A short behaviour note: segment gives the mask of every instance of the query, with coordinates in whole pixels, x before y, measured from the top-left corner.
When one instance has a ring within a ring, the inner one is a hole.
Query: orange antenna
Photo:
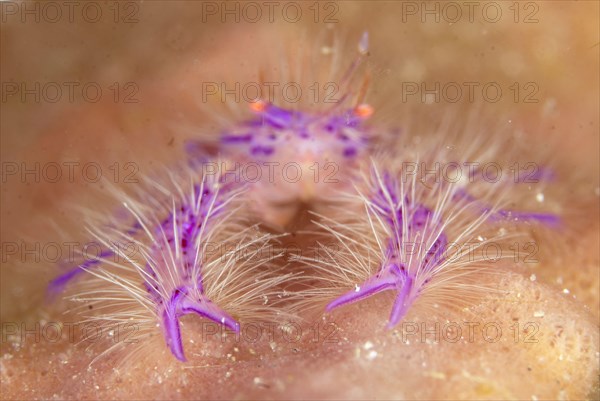
[[[340,81],[339,86],[340,91],[342,94],[341,98],[332,106],[330,112],[341,106],[345,103],[349,96],[351,91],[350,90],[351,82],[354,74],[364,59],[368,54],[369,38],[368,31],[364,31],[357,45],[358,54],[349,67],[343,75]],[[367,75],[366,80],[363,84],[357,98],[357,104],[362,102],[368,86],[369,77]]]
[[[261,68],[258,73],[258,80],[261,87],[264,86],[264,81],[265,83],[264,76],[264,72],[263,68]]]
[[[359,41],[358,46],[358,55],[345,73],[340,83],[340,86],[343,86],[349,82],[353,74],[363,60],[368,54],[368,42],[369,36],[366,30],[362,35]]]
[[[366,71],[365,74],[362,84],[356,98],[356,104],[358,105],[364,102],[368,88],[370,84],[370,81],[371,77],[369,71]]]
[[[358,117],[362,119],[367,119],[372,116],[374,112],[374,108],[370,105],[365,103],[357,105],[354,109],[354,114]]]
[[[262,113],[266,110],[267,104],[268,103],[262,100],[258,100],[249,104],[249,106],[251,110],[257,113]]]

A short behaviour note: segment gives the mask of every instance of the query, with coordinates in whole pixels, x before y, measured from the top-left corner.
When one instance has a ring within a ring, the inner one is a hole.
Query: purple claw
[[[383,291],[393,289],[395,285],[395,281],[390,278],[385,278],[376,276],[366,282],[361,286],[357,286],[355,290],[346,293],[328,304],[325,310],[330,311],[336,308],[344,305],[362,300]]]
[[[231,316],[221,309],[206,297],[202,296],[198,299],[192,298],[187,288],[179,288],[174,291],[168,304],[162,313],[166,342],[169,348],[175,357],[181,361],[186,362],[178,318],[183,315],[195,313],[216,323],[228,328],[236,333],[240,332],[240,325]]]
[[[182,314],[195,313],[224,326],[236,333],[238,333],[240,329],[239,323],[228,314],[208,299],[203,297],[197,300],[193,300],[189,298],[184,299],[181,304],[181,308]]]
[[[406,280],[403,284],[402,287],[397,296],[394,303],[387,327],[391,328],[398,324],[403,317],[406,313],[410,304],[409,295],[411,291],[413,282],[412,278],[410,276],[406,276]]]
[[[165,331],[165,337],[167,345],[175,357],[181,361],[186,361],[184,353],[179,323],[178,320],[178,314],[177,310],[179,306],[180,299],[185,294],[177,290],[172,296],[169,303],[163,313],[163,320]]]
[[[388,327],[395,326],[402,318],[405,314],[410,303],[409,295],[411,294],[413,279],[409,277],[404,268],[393,263],[381,269],[377,275],[369,279],[361,286],[339,297],[327,305],[326,310],[330,311],[338,307],[351,303],[362,300],[378,293],[388,290],[395,290],[398,292],[390,318]]]

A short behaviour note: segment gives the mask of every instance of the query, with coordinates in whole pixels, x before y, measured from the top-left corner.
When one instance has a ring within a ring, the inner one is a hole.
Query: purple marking
[[[154,281],[144,280],[144,285],[148,292],[150,297],[158,304],[162,304],[163,301],[159,292],[158,285]],[[159,280],[156,273],[149,264],[146,264],[145,269],[146,273],[147,273],[155,280]]]
[[[557,215],[549,213],[540,213],[532,212],[516,211],[505,209],[499,209],[497,212],[491,213],[488,219],[495,222],[506,220],[511,220],[516,222],[521,221],[535,221],[555,228],[560,226],[561,220]],[[454,199],[464,199],[475,204],[480,213],[489,213],[492,209],[491,207],[468,193],[463,189],[459,189],[453,196]]]
[[[362,124],[364,120],[356,115],[352,109],[350,110],[345,110],[342,114],[330,117],[329,121],[326,127],[327,131],[332,132],[344,127],[352,127],[356,128]]]
[[[349,147],[351,148],[345,148],[343,152],[343,156],[346,157],[352,157],[356,155],[357,153],[357,149],[353,147]]]
[[[393,226],[394,216],[398,222],[402,222],[402,205],[399,204],[400,195],[398,194],[399,190],[398,184],[387,171],[382,174],[383,187],[379,188],[374,195],[372,201],[381,217],[388,222],[389,226]],[[395,210],[390,210],[390,200],[393,205],[397,205]],[[408,205],[408,199],[406,196],[403,204]]]
[[[268,104],[265,109],[265,111],[261,114],[266,122],[270,125],[276,128],[286,128],[291,126],[293,121],[296,114],[294,111],[284,109],[276,106],[272,104]]]
[[[535,164],[531,163],[521,167],[523,169],[518,171],[515,183],[537,183],[540,181],[545,181],[550,182],[556,180],[556,173],[552,169],[548,168],[540,167]],[[526,166],[530,165],[534,168],[531,170]]]
[[[252,134],[247,134],[245,135],[224,135],[221,137],[221,141],[225,143],[245,143],[250,142],[254,139]]]
[[[427,251],[427,253],[424,259],[423,266],[425,270],[429,271],[437,266],[445,260],[445,254],[446,248],[448,244],[448,240],[445,233],[441,232],[437,238]]]
[[[516,222],[521,221],[536,221],[541,223],[552,227],[556,227],[560,226],[561,221],[559,217],[553,214],[549,213],[544,213],[526,212],[507,210],[499,210],[498,212],[490,216],[490,220],[497,221],[502,219],[507,220],[511,220]]]
[[[201,142],[200,141],[192,140],[185,140],[184,143],[184,150],[188,156],[189,156],[195,159],[201,156],[204,156],[206,153]]]
[[[64,291],[65,287],[70,281],[84,272],[88,269],[98,265],[102,262],[101,258],[106,258],[114,254],[112,250],[102,250],[96,259],[88,260],[77,266],[72,268],[68,271],[50,281],[48,285],[48,291],[51,296],[55,296]]]
[[[66,272],[50,281],[48,285],[48,291],[52,298],[53,297],[64,291],[65,286],[73,279],[77,276],[86,271],[86,269],[99,265],[102,261],[101,259],[106,258],[114,254],[113,250],[102,250],[96,259],[88,260],[81,264],[71,268]],[[126,235],[134,235],[142,228],[139,222],[135,222],[131,228],[126,231]],[[60,264],[62,265],[67,264],[62,262]]]
[[[363,120],[360,118],[356,116],[351,112],[348,112],[345,120],[345,124],[346,126],[355,128],[359,126],[362,122]]]
[[[209,145],[197,140],[185,140],[184,143],[184,150],[187,156],[188,162],[189,165],[195,168],[201,167],[203,163],[208,162],[211,152],[210,146]]]
[[[262,146],[258,145],[251,148],[250,153],[255,156],[262,155],[268,156],[274,153],[274,148],[269,146]]]
[[[426,224],[429,220],[431,215],[431,211],[427,208],[421,205],[418,205],[416,211],[412,214],[411,227],[415,229],[422,229]]]

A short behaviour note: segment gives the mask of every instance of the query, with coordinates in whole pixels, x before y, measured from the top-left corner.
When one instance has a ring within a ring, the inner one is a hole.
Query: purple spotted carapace
[[[234,148],[238,149],[253,159],[263,160],[279,152],[292,150],[296,155],[310,155],[319,158],[328,153],[335,157],[352,158],[358,154],[363,153],[368,143],[368,138],[363,126],[363,121],[370,115],[368,105],[360,105],[353,109],[343,111],[338,114],[327,113],[313,114],[281,108],[269,103],[260,101],[252,104],[252,109],[258,114],[258,118],[241,125],[237,132],[224,134],[221,138],[224,150]]]
[[[368,104],[360,104],[352,108],[340,110],[336,107],[331,110],[320,112],[310,112],[288,109],[263,101],[257,101],[249,106],[257,116],[221,134],[217,152],[238,162],[252,162],[263,168],[270,168],[292,162],[300,164],[309,163],[322,163],[331,162],[337,165],[345,165],[367,155],[371,144],[371,134],[364,122],[373,114],[373,109]],[[185,147],[192,165],[197,165],[211,160],[211,156],[202,141],[186,141]]]

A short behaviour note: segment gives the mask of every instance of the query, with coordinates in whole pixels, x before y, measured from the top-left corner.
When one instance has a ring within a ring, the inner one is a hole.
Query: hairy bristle
[[[103,249],[99,257],[76,266],[53,282],[53,290],[57,292],[79,275],[86,275],[85,280],[75,280],[72,300],[82,303],[77,309],[88,315],[90,320],[103,323],[107,328],[126,322],[135,322],[140,336],[151,336],[160,324],[171,351],[178,359],[185,360],[178,320],[181,315],[193,313],[237,332],[241,322],[275,320],[286,314],[285,307],[274,307],[286,301],[280,285],[290,279],[290,273],[281,273],[275,262],[281,255],[275,248],[276,236],[263,232],[242,213],[244,185],[233,180],[228,182],[222,174],[199,176],[194,170],[171,169],[164,179],[147,180],[134,196],[114,189],[114,194],[128,213],[122,220],[113,218],[100,219],[94,214],[88,215],[88,231]],[[94,312],[87,309],[91,304]]]
[[[387,157],[378,166],[374,161],[362,182],[357,183],[354,193],[346,194],[337,214],[316,215],[316,224],[335,242],[327,244],[318,243],[315,252],[319,257],[300,257],[296,260],[305,264],[314,272],[302,303],[304,308],[327,303],[328,311],[385,291],[397,292],[389,323],[390,328],[400,322],[417,301],[423,306],[445,304],[455,307],[493,292],[492,288],[479,284],[480,275],[496,273],[497,260],[513,256],[506,251],[517,241],[531,239],[526,230],[516,228],[520,225],[554,225],[557,217],[550,213],[529,213],[505,208],[511,203],[506,193],[510,188],[510,183],[488,185],[484,182],[464,180],[450,181],[429,176],[421,178],[400,161]],[[439,160],[442,152],[434,150],[421,156],[429,163]]]

